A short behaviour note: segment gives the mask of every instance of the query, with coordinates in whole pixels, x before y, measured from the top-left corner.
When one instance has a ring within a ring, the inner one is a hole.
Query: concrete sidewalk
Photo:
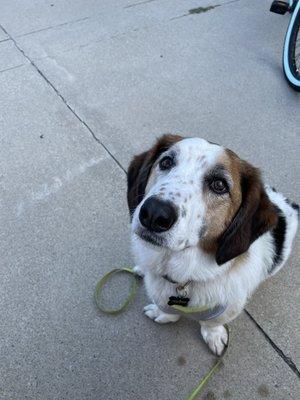
[[[203,137],[231,148],[263,169],[266,180],[299,203],[300,97],[287,86],[281,68],[281,51],[288,18],[269,13],[270,0],[185,0],[2,0],[0,7],[0,249],[0,400],[162,399],[183,400],[215,360],[200,339],[200,330],[197,324],[183,321],[171,326],[159,326],[142,316],[142,308],[148,301],[142,288],[131,308],[117,318],[104,316],[95,309],[92,298],[94,286],[101,275],[114,267],[132,264],[129,248],[129,222],[126,203],[126,168],[132,155],[145,149],[160,133],[173,132]],[[242,315],[231,325],[232,343],[225,365],[209,384],[202,399],[217,399],[248,400],[265,398],[278,400],[299,399],[300,340],[299,329],[299,270],[300,252],[297,244],[285,268],[260,288]],[[188,10],[215,4],[216,8],[193,15]],[[116,285],[127,285],[121,279]]]

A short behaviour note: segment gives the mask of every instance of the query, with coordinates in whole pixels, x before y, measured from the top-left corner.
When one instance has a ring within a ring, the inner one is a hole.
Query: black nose
[[[149,197],[144,203],[140,210],[139,217],[141,224],[146,228],[151,231],[158,233],[162,232],[167,231],[173,226],[177,219],[177,214],[176,210],[172,204],[168,201],[164,201],[159,199],[155,197]]]

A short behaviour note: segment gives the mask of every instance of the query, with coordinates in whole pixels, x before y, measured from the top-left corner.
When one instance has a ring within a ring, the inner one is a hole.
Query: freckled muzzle
[[[171,229],[171,228],[176,222],[178,217],[176,207],[169,201],[163,200],[158,198],[154,196],[151,196],[145,201],[140,210],[139,214],[139,218],[141,225],[147,229],[152,232],[159,233],[165,232]]]

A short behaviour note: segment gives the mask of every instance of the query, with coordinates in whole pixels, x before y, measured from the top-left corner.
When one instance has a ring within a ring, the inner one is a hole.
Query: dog
[[[144,308],[145,314],[157,323],[177,322],[182,313],[171,308],[174,304],[191,307],[209,306],[209,310],[192,316],[200,323],[202,337],[214,354],[221,355],[228,341],[228,335],[224,325],[236,318],[242,311],[247,301],[259,284],[279,271],[285,263],[290,254],[298,223],[299,207],[272,188],[263,184],[260,171],[249,163],[241,159],[232,151],[219,145],[200,138],[186,138],[176,135],[163,135],[150,150],[134,157],[129,166],[127,181],[127,197],[132,229],[132,249],[136,264],[135,271],[144,277],[145,286],[152,303]]]

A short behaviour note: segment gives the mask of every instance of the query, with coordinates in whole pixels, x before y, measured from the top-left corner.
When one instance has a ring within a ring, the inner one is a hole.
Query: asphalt
[[[142,286],[134,303],[125,313],[117,317],[104,316],[94,307],[93,290],[98,279],[112,268],[132,264],[129,241],[129,221],[126,202],[126,169],[132,156],[152,144],[156,137],[166,132],[202,137],[229,147],[262,169],[266,181],[299,203],[300,98],[284,81],[281,65],[281,53],[288,17],[269,13],[270,0],[209,1],[205,0],[84,0],[2,0],[0,16],[0,252],[0,400],[7,400],[184,399],[215,360],[201,340],[198,324],[183,321],[171,326],[158,326],[143,316],[142,309],[148,300]],[[247,306],[247,310],[231,326],[232,343],[223,367],[208,385],[202,399],[248,400],[265,398],[282,400],[299,398],[300,341],[299,328],[300,247],[296,242],[293,252],[283,271],[262,285]],[[128,281],[118,280],[114,287],[122,292],[128,287]],[[216,5],[205,12],[192,13],[188,10]]]

